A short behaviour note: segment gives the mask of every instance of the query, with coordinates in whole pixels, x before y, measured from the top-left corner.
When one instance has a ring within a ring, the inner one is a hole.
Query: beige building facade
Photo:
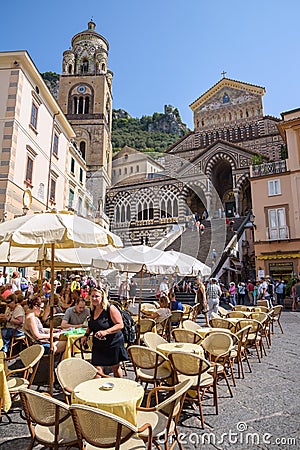
[[[287,159],[253,166],[251,172],[251,186],[256,229],[255,230],[255,250],[257,271],[277,278],[287,279],[300,275],[300,109],[282,113],[282,121],[277,125],[287,148]]]
[[[92,215],[92,196],[85,188],[86,174],[86,165],[71,141],[76,137],[74,131],[44,82],[29,55],[26,51],[0,52],[0,138],[1,148],[0,183],[0,219],[5,220],[25,213],[29,213],[55,207],[59,210],[66,209],[69,205],[69,195],[71,185],[74,192],[74,198],[83,205],[82,211],[84,215]]]

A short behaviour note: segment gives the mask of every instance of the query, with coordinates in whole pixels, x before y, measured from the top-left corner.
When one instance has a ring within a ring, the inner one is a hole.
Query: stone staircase
[[[234,218],[233,231],[229,231],[229,229],[225,219],[214,219],[203,221],[205,228],[204,233],[200,234],[195,230],[187,229],[170,245],[165,250],[173,250],[182,252],[194,257],[211,267],[213,264],[211,256],[212,249],[215,249],[217,256],[217,262],[225,247],[243,222],[246,217],[241,217],[239,218]]]

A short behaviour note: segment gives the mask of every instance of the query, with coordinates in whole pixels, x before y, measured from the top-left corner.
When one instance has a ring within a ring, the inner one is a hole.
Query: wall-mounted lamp
[[[19,66],[19,62],[18,61],[14,61],[14,63],[12,63],[16,66]]]

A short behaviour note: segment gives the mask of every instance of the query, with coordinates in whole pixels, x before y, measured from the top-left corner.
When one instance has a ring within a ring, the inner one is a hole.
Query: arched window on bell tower
[[[86,145],[85,141],[81,141],[79,145],[79,148],[83,159],[85,160],[86,150]]]
[[[72,74],[72,68],[73,68],[71,64],[69,64],[68,69],[68,73],[71,74]]]

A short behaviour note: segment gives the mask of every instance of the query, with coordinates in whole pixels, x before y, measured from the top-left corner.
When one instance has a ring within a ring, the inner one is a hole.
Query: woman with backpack
[[[124,339],[122,330],[124,326],[121,314],[117,307],[109,304],[105,291],[102,289],[93,288],[91,292],[92,308],[91,315],[88,323],[88,327],[84,336],[81,341],[82,345],[85,345],[90,334],[93,333],[92,358],[92,363],[98,370],[99,377],[104,376],[104,367],[112,367],[113,373],[115,377],[122,377],[122,371],[119,362],[128,360],[128,356],[124,346]]]

